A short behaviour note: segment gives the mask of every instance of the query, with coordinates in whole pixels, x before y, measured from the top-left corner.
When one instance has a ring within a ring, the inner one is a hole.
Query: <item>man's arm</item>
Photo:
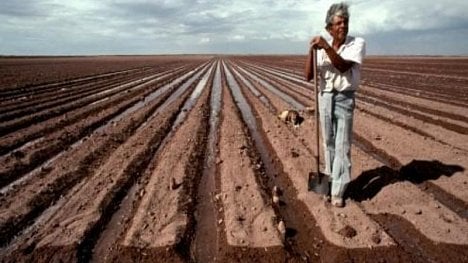
[[[348,70],[352,67],[353,63],[352,61],[345,60],[338,54],[337,54],[335,50],[327,44],[327,48],[324,48],[324,49],[331,61],[335,68],[336,68],[342,73],[346,72]]]
[[[344,60],[327,42],[324,38],[320,36],[317,36],[312,39],[311,44],[311,48],[321,49],[323,48],[330,59],[334,67],[338,69],[341,73],[345,72],[351,68],[353,64],[353,62],[352,61]]]

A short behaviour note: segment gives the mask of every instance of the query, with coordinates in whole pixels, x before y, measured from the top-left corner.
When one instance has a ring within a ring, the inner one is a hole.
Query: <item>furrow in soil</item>
[[[69,191],[72,186],[95,171],[110,155],[118,146],[129,138],[140,126],[144,125],[147,119],[154,117],[155,110],[162,107],[179,84],[186,87],[194,81],[194,77],[190,77],[191,73],[187,73],[176,81],[165,86],[156,92],[160,94],[148,101],[145,107],[135,108],[127,112],[128,116],[120,121],[102,127],[87,138],[54,160],[57,165],[46,165],[24,177],[6,188],[2,189],[2,218],[1,230],[3,239],[2,244],[14,237],[13,235],[33,222],[34,218],[38,216],[47,206]]]
[[[223,113],[220,136],[220,191],[215,198],[222,204],[223,217],[217,222],[224,230],[221,239],[226,246],[220,257],[220,261],[239,260],[245,258],[251,261],[274,262],[281,262],[285,260],[286,254],[283,248],[283,239],[278,227],[280,219],[272,207],[271,199],[260,178],[266,175],[259,153],[258,145],[254,143],[255,134],[252,133],[252,129],[256,124],[249,105],[248,105],[232,75],[231,70],[223,61],[222,71],[225,85]]]
[[[219,148],[219,126],[222,103],[222,87],[220,65],[219,59],[216,64],[214,75],[211,81],[210,109],[209,118],[209,131],[207,135],[206,150],[204,161],[202,176],[197,187],[197,193],[195,213],[195,231],[193,234],[193,240],[191,246],[191,258],[198,262],[215,262],[218,256],[219,244],[218,238],[219,232],[217,229],[218,213],[218,209],[214,201],[215,195],[218,191],[219,185],[216,180],[219,175],[217,165],[220,160],[218,156]]]
[[[210,85],[208,81],[213,71],[213,64],[209,70],[204,72],[201,79],[191,91],[191,95],[184,103],[179,114],[175,118],[169,133],[162,141],[144,173],[144,179],[136,188],[135,192],[139,196],[136,201],[132,201],[131,210],[116,213],[122,213],[127,220],[118,225],[109,225],[97,244],[94,255],[94,261],[113,261],[117,259],[127,261],[150,262],[156,257],[163,261],[190,261],[190,245],[193,235],[194,222],[193,213],[195,205],[196,189],[203,167],[204,151],[202,150],[206,145],[208,125]],[[99,251],[105,251],[105,247],[113,250],[109,253],[99,253]],[[109,236],[111,232],[118,233]],[[128,200],[133,200],[129,196]]]
[[[83,139],[93,132],[98,132],[109,124],[113,124],[119,121],[119,119],[140,108],[145,104],[146,99],[150,100],[167,90],[169,86],[163,86],[169,80],[162,77],[158,78],[160,82],[147,88],[146,92],[137,98],[133,93],[133,98],[122,101],[120,104],[112,105],[112,107],[105,109],[96,115],[92,115],[68,126],[63,130],[59,130],[46,136],[36,144],[30,144],[28,148],[21,151],[16,150],[11,154],[0,157],[2,164],[0,168],[0,187],[5,186],[29,172],[34,173],[33,169],[40,170],[51,163],[60,156],[61,153],[68,148],[74,148],[81,144]],[[13,137],[11,141],[15,142]]]
[[[334,256],[329,258],[330,261],[341,260],[363,260],[371,254],[375,256],[392,255],[400,259],[407,258],[408,254],[398,254],[395,244],[380,226],[370,218],[356,205],[350,204],[344,209],[333,208],[317,194],[308,192],[307,185],[307,178],[309,173],[314,170],[311,165],[313,156],[300,140],[283,124],[273,115],[257,104],[253,103],[257,112],[261,117],[261,125],[272,148],[271,152],[275,152],[277,157],[270,161],[275,165],[280,173],[273,177],[271,184],[278,186],[284,192],[280,200],[279,210],[291,227],[287,228],[286,234],[296,251],[295,258],[311,261],[322,259],[331,251],[335,251]],[[362,252],[369,247],[375,247],[367,254]]]
[[[53,261],[59,259],[67,259],[71,261],[88,261],[91,257],[91,252],[102,230],[110,219],[131,187],[141,175],[159,146],[170,130],[176,118],[194,85],[189,83],[180,87],[183,91],[179,93],[174,92],[170,95],[178,98],[167,98],[166,103],[170,99],[171,103],[160,106],[155,117],[148,120],[146,124],[137,129],[136,133],[114,150],[110,158],[98,168],[85,184],[78,189],[73,189],[63,198],[68,199],[59,211],[50,218],[29,237],[23,237],[28,241],[20,243],[17,247],[14,243],[10,248],[12,258],[19,256],[36,261]]]

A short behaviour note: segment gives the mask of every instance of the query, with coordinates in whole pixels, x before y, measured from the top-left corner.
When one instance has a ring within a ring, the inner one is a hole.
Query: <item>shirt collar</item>
[[[344,43],[342,44],[337,52],[339,54],[341,53],[344,48],[349,46],[354,42],[355,38],[355,37],[347,35],[347,36]],[[330,38],[326,41],[328,42],[330,46],[332,46],[333,40],[333,38]]]

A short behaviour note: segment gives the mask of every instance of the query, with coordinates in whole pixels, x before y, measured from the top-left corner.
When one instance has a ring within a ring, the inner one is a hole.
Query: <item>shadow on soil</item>
[[[349,198],[358,202],[373,198],[375,196],[386,186],[401,181],[408,181],[415,184],[420,184],[430,180],[438,179],[442,175],[450,177],[457,172],[464,171],[465,169],[458,165],[448,165],[436,160],[431,161],[419,160],[413,160],[413,161],[397,170],[395,170],[387,166],[383,166],[375,169],[369,170],[364,172],[349,184],[346,194]]]

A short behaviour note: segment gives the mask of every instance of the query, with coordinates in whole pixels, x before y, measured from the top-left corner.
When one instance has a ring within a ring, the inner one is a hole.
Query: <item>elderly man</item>
[[[352,138],[353,112],[355,105],[355,93],[358,88],[360,80],[360,68],[365,52],[365,41],[361,38],[348,36],[349,11],[345,3],[332,4],[326,15],[326,29],[332,38],[329,43],[321,36],[316,36],[312,38],[305,71],[307,81],[317,77],[313,75],[313,49],[317,50],[317,68],[320,83],[319,106],[320,119],[325,149],[325,174],[331,177],[331,204],[338,207],[344,207],[343,195],[351,179],[351,157],[350,153]]]

